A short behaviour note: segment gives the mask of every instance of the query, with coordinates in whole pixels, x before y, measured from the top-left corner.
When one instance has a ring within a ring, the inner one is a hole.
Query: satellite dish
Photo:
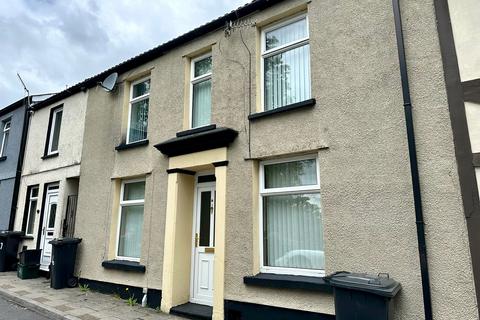
[[[103,82],[99,83],[100,85],[105,91],[110,92],[114,89],[118,77],[118,73],[115,72],[115,73],[110,74]]]

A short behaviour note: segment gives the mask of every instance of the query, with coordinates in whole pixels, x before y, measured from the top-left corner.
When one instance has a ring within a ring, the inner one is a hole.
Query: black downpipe
[[[412,111],[412,107],[405,52],[404,40],[399,0],[392,0],[394,13],[396,36],[398,51],[404,105],[404,109],[408,144],[412,183],[416,220],[418,244],[421,273],[425,318],[427,320],[433,319],[432,312],[431,294],[428,265],[423,212],[419,177],[417,156]]]
[[[22,131],[21,141],[18,160],[17,164],[13,195],[11,211],[8,230],[13,231],[14,227],[15,218],[17,209],[18,198],[20,186],[21,176],[23,165],[24,156],[29,123],[30,111],[29,107],[31,102],[30,97],[26,97],[24,105],[24,119]]]

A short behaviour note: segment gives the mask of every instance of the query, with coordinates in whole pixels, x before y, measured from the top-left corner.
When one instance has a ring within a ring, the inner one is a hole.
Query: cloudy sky
[[[0,0],[0,109],[22,97],[24,93],[16,73],[20,74],[33,94],[60,91],[129,58],[169,40],[244,4],[250,0],[87,0]]]

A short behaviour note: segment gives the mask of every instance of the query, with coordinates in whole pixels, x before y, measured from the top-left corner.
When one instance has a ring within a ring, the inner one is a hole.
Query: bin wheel
[[[75,277],[71,277],[73,278],[69,278],[67,282],[68,287],[71,288],[77,287],[78,283],[78,279]]]

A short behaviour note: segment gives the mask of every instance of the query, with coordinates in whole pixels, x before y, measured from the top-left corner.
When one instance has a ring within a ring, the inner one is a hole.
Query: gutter
[[[24,120],[23,124],[21,140],[19,154],[18,158],[14,186],[13,197],[11,210],[8,230],[13,231],[17,209],[18,197],[20,186],[21,176],[23,165],[28,129],[30,118],[30,107],[31,97],[27,97],[24,101]]]
[[[407,67],[401,16],[399,0],[392,0],[399,60],[403,96],[407,138],[408,142],[409,155],[414,203],[415,211],[419,256],[421,273],[423,297],[425,317],[426,320],[433,320],[430,283],[428,265],[424,219],[422,203],[416,146],[415,139],[410,90]]]

